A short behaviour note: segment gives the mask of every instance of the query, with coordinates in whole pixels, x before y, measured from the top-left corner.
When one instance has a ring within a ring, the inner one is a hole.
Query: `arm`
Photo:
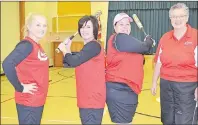
[[[162,65],[161,63],[156,63],[153,75],[152,86],[151,91],[152,95],[156,95],[157,91],[157,82],[160,75],[160,69]]]
[[[157,62],[154,69],[153,78],[152,83],[156,85],[157,85],[157,82],[160,75],[160,69],[162,65],[161,63]]]
[[[155,66],[153,75],[152,80],[152,84],[151,93],[154,95],[156,95],[157,87],[157,83],[158,79],[160,76],[160,71],[162,64],[160,60],[161,52],[162,54],[161,44],[159,43],[156,53],[156,54],[154,58]]]
[[[96,56],[100,53],[101,49],[101,47],[99,43],[97,42],[90,42],[86,44],[80,52],[74,55],[73,55],[69,53],[65,54],[64,58],[64,62],[63,60],[65,66],[69,66],[67,65],[74,67],[76,67],[86,62],[92,58]]]
[[[140,53],[144,53],[148,51],[150,51],[148,50],[152,47],[153,41],[150,39],[152,38],[147,37],[145,42],[142,42],[129,35],[125,34],[117,34],[114,39],[114,46],[118,51],[123,52],[127,52]]]
[[[153,75],[153,79],[152,83],[155,85],[157,85],[157,81],[160,75],[160,69],[162,65],[161,60],[160,62],[160,58],[162,51],[161,44],[157,45],[159,46],[157,50],[157,52],[154,60],[155,64],[154,72]]]
[[[8,79],[10,82],[14,87],[16,91],[22,92],[24,88],[23,87],[20,82],[17,76],[16,70],[15,67],[27,57],[31,52],[33,48],[31,43],[27,41],[21,41],[15,48],[5,59],[3,62],[2,66],[5,74]]]

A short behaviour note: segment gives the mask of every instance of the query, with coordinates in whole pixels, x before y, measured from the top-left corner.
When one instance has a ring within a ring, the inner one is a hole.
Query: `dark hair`
[[[97,41],[98,35],[98,21],[96,17],[94,16],[86,16],[88,15],[84,16],[78,21],[78,32],[81,37],[80,29],[82,28],[82,27],[85,22],[85,26],[89,20],[92,22],[93,26],[93,31],[94,37]]]

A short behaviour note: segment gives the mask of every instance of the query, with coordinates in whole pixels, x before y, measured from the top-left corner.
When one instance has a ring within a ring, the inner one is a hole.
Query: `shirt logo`
[[[41,61],[46,61],[48,58],[46,54],[47,53],[44,53],[39,50],[38,51],[38,59]]]
[[[186,45],[192,45],[194,43],[187,41],[183,44]]]

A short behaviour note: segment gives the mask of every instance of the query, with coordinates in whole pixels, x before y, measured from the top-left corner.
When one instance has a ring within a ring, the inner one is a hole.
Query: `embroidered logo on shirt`
[[[183,44],[186,45],[192,45],[194,43],[187,41]]]
[[[38,53],[38,59],[41,61],[46,61],[48,58],[46,54],[47,53],[44,53],[39,50]]]

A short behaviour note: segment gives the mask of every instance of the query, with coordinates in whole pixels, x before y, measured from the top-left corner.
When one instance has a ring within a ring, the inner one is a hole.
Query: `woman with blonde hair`
[[[48,73],[49,73],[48,68],[49,64],[47,56],[39,43],[40,40],[45,36],[47,29],[47,22],[46,18],[42,15],[38,14],[30,14],[26,19],[24,30],[25,35],[24,39],[19,42],[14,49],[5,59],[2,64],[4,72],[7,77],[9,81],[13,86],[15,90],[15,100],[18,114],[19,124],[40,124],[43,110],[48,90],[48,82],[49,78]]]

